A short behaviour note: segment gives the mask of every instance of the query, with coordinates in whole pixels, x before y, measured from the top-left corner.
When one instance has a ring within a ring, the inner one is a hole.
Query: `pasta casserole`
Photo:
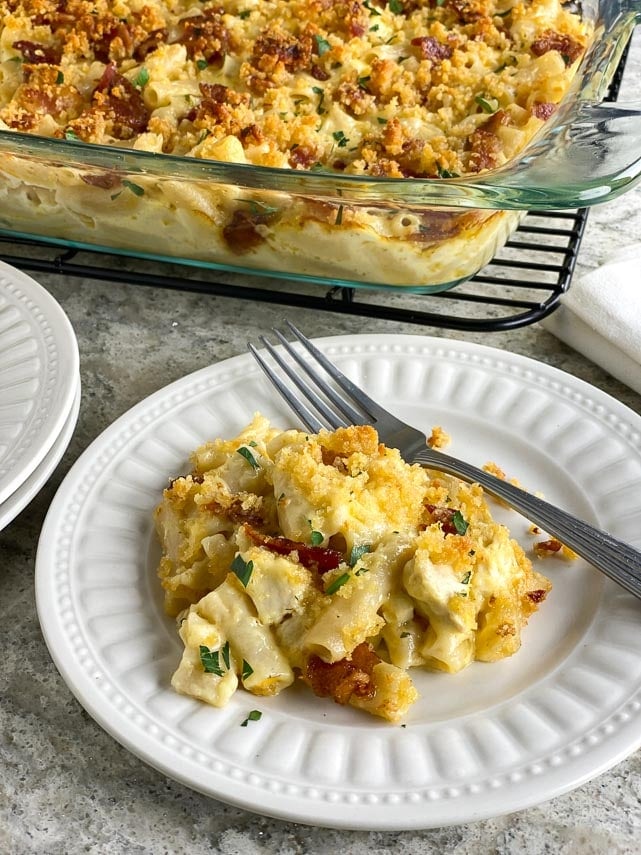
[[[518,221],[519,213],[476,209],[429,209],[422,205],[361,204],[334,191],[317,194],[249,191],[238,184],[163,176],[151,160],[129,173],[122,150],[214,163],[363,178],[444,180],[487,172],[514,159],[549,120],[568,91],[591,34],[589,24],[557,0],[137,0],[0,0],[0,130],[74,143],[64,165],[49,158],[5,157],[0,173],[1,227],[25,232],[37,221],[39,231],[55,237],[263,270],[280,270],[315,277],[339,276],[367,283],[423,285],[455,282],[484,264]],[[113,160],[82,168],[85,145],[114,149]]]
[[[185,652],[171,682],[176,691],[224,707],[239,686],[256,695],[276,695],[299,678],[316,694],[395,722],[402,718],[418,697],[409,670],[423,668],[456,673],[475,660],[494,662],[518,651],[523,627],[550,590],[550,582],[537,571],[507,529],[493,520],[480,487],[404,462],[399,453],[380,444],[374,428],[362,425],[314,435],[295,430],[278,430],[259,414],[236,438],[205,443],[192,454],[192,473],[172,480],[156,510],[155,521],[162,548],[159,571],[167,612],[177,619]]]

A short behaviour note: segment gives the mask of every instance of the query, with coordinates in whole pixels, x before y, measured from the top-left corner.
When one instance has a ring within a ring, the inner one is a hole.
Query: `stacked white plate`
[[[45,289],[24,273],[0,261],[0,530],[6,527],[38,492],[52,474],[68,445],[77,422],[80,400],[79,355],[75,333],[63,309]]]

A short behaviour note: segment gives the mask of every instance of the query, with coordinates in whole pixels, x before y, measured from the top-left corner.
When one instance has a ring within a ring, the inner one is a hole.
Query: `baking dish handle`
[[[614,198],[641,178],[641,102],[617,103],[586,101],[579,100],[567,108],[564,115],[558,116],[552,131],[529,146],[520,160],[495,171],[485,182],[494,185],[497,194],[504,187],[507,196],[511,196],[513,190],[527,191],[528,205],[531,209],[549,209],[555,207],[581,207]]]

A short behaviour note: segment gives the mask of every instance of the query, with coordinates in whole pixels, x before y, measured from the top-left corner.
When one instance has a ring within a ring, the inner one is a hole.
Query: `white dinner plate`
[[[0,261],[0,503],[4,502],[26,479],[44,459],[61,431],[73,404],[79,370],[79,357],[76,337],[70,322],[63,310],[53,297],[30,276]]]
[[[45,458],[27,478],[4,502],[0,503],[0,531],[7,527],[12,520],[24,509],[46,483],[60,461],[70,442],[78,419],[81,396],[80,379],[78,376],[75,395],[71,410],[64,424],[62,429]]]
[[[641,604],[584,563],[549,559],[540,567],[553,581],[554,589],[526,629],[522,649],[512,658],[491,664],[476,663],[457,675],[412,671],[421,696],[401,727],[314,697],[302,684],[267,700],[238,691],[225,709],[218,710],[173,692],[169,681],[182,653],[174,622],[165,616],[155,570],[159,555],[151,515],[169,478],[188,471],[188,453],[205,439],[236,434],[258,409],[283,428],[297,424],[248,355],[236,357],[194,373],[151,396],[112,424],[77,461],[56,495],[43,529],[37,555],[36,592],[42,630],[57,667],[83,706],[115,738],[149,764],[194,789],[251,810],[304,823],[362,829],[410,829],[464,822],[521,809],[569,790],[623,759],[641,743]],[[428,431],[439,424],[453,436],[452,452],[480,465],[492,459],[528,488],[641,547],[641,418],[606,394],[552,367],[492,348],[419,336],[362,335],[322,339],[319,345],[350,376],[401,417]],[[500,507],[495,512],[527,549],[533,544],[524,519]],[[261,719],[240,727],[252,708],[262,711]]]

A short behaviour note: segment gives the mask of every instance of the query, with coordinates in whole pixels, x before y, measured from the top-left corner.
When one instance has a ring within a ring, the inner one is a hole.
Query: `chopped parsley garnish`
[[[499,108],[499,101],[495,98],[489,98],[480,94],[475,97],[476,104],[477,103],[485,113],[492,114],[496,112]]]
[[[256,721],[260,720],[262,716],[262,712],[258,710],[251,710],[248,715],[245,719],[241,724],[242,727],[246,727],[249,721]]]
[[[244,446],[237,449],[237,453],[247,460],[247,461],[252,467],[256,472],[260,467],[260,466],[250,449]]]
[[[253,561],[245,562],[241,555],[239,554],[234,559],[231,565],[231,569],[238,578],[244,587],[247,587],[253,571]]]
[[[369,544],[363,544],[359,545],[352,546],[348,560],[349,567],[354,567],[362,557],[365,554],[370,552],[371,548]]]
[[[368,75],[364,76],[358,78],[357,81],[359,88],[364,89],[362,90],[368,91],[368,84],[372,76]]]
[[[328,595],[332,595],[342,587],[345,583],[349,581],[350,577],[350,573],[344,573],[338,577],[333,580],[326,589],[325,592]]]
[[[56,79],[56,84],[61,86],[64,82],[65,78],[64,79],[64,74],[62,71],[58,71]]]
[[[258,443],[253,440],[251,440],[248,444],[248,446],[253,447],[257,447]]]
[[[230,668],[230,652],[229,643],[225,642],[224,646],[222,647],[221,652],[226,669],[229,670]]]
[[[323,104],[325,92],[321,87],[315,86],[311,88],[315,94],[319,95],[319,102],[316,110],[317,114],[322,115],[327,111],[323,108]]]
[[[470,581],[472,571],[468,571],[463,577],[461,580],[461,584],[468,585]]]
[[[370,13],[373,16],[380,16],[381,12],[379,11],[374,7],[370,4],[369,0],[364,0],[363,5]]]
[[[238,13],[238,17],[243,20],[245,20],[250,17],[251,11],[252,10],[244,10]]]
[[[122,181],[123,187],[130,190],[133,194],[139,197],[143,196],[145,191],[142,187],[126,179]]]
[[[310,541],[313,546],[317,546],[322,544],[324,538],[323,534],[319,531],[313,530],[310,536]]]
[[[70,140],[77,140],[79,139],[76,133],[71,129],[67,129],[64,133],[65,139]]]
[[[388,5],[390,10],[395,14],[401,14],[404,10],[403,3],[399,0],[390,0]]]
[[[377,117],[377,121],[380,125],[384,125],[388,123],[388,119],[384,117]]]
[[[444,5],[445,1],[446,0],[436,0],[436,6],[439,7]]]
[[[142,67],[133,81],[134,85],[138,88],[142,88],[148,83],[149,79],[149,74],[148,70],[144,67]]]
[[[459,177],[459,174],[455,172],[446,169],[437,164],[437,172],[440,178],[448,179],[449,178],[455,178]]]
[[[343,205],[339,205],[335,221],[335,225],[342,225],[343,217]]]
[[[221,677],[224,675],[219,659],[219,651],[210,650],[206,645],[199,645],[200,660],[205,672],[214,674]]]
[[[468,528],[468,522],[464,518],[459,510],[456,510],[452,517],[452,522],[458,534],[463,535],[465,534]]]
[[[243,681],[250,677],[254,672],[253,668],[251,666],[247,661],[243,659],[242,668],[242,677]]]
[[[254,200],[243,200],[249,205],[252,216],[270,216],[278,212],[279,209],[262,202]],[[252,441],[248,444],[252,447]],[[257,444],[253,443],[253,447]]]
[[[199,70],[204,70],[209,67],[208,66],[208,62],[204,59],[200,59],[196,61],[196,65]]]
[[[143,188],[133,182],[125,179],[122,182],[123,187],[131,191],[135,195],[139,197],[143,196],[145,192]],[[115,200],[122,194],[123,190],[121,190],[116,193],[110,196],[111,200]]]
[[[331,46],[329,42],[323,37],[317,34],[314,37],[319,57],[331,50]]]
[[[378,31],[380,26],[379,24],[376,24],[369,28],[370,33],[371,32],[376,32]]]
[[[338,147],[344,147],[348,144],[349,140],[345,135],[345,133],[341,130],[335,131],[332,135],[334,139],[337,143]]]

